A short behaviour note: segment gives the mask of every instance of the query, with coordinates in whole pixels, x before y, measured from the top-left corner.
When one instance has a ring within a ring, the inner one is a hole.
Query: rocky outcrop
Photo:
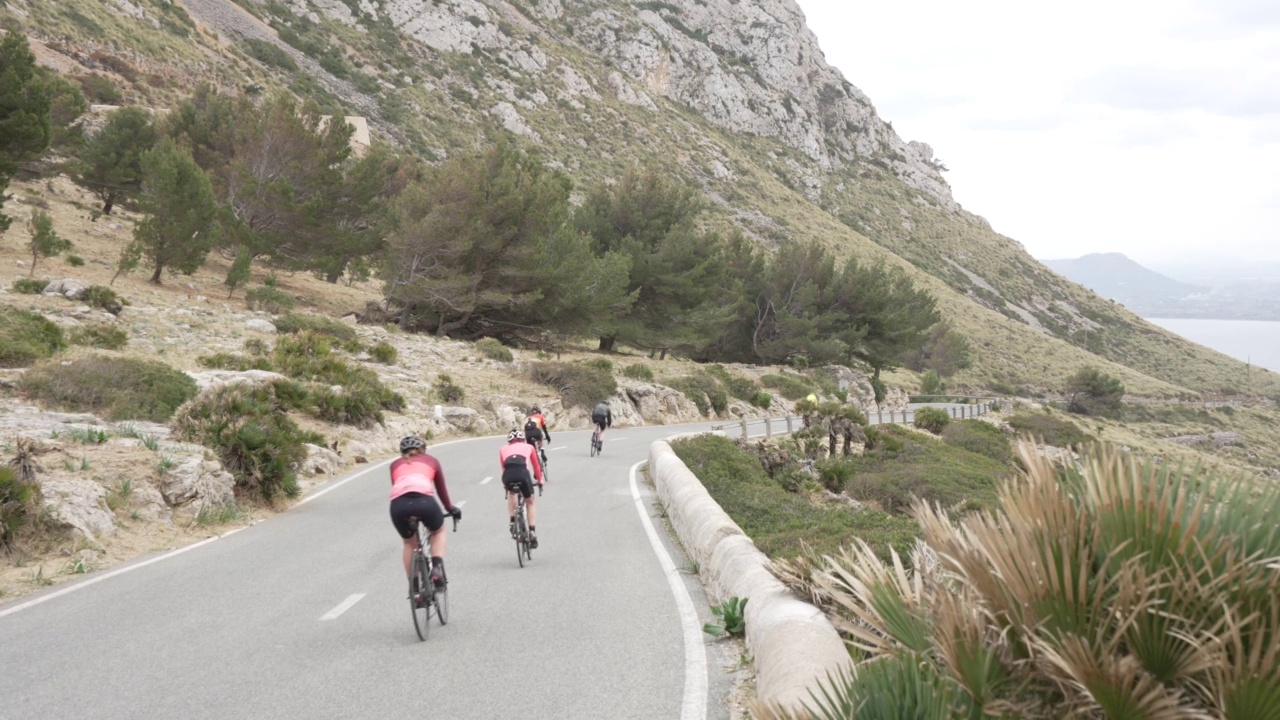
[[[309,443],[304,445],[307,455],[297,469],[298,473],[304,476],[327,475],[335,475],[343,468],[343,462],[341,456],[333,450]]]
[[[1203,434],[1180,436],[1168,438],[1169,442],[1185,446],[1210,445],[1219,448],[1230,446],[1239,447],[1245,447],[1245,437],[1235,432],[1215,432],[1210,434]]]
[[[84,300],[88,295],[90,285],[83,281],[71,278],[64,278],[59,280],[55,280],[49,283],[43,290],[43,294],[61,296],[69,300],[78,301]]]
[[[99,484],[88,479],[45,476],[39,480],[45,507],[53,524],[67,529],[87,540],[94,541],[115,534],[117,530],[114,515],[106,504],[106,490]]]
[[[634,412],[647,423],[658,424],[671,424],[696,421],[704,418],[695,404],[682,393],[666,386],[649,383],[638,382],[624,384],[619,391],[629,404],[634,408]]]
[[[234,503],[234,477],[216,460],[207,460],[201,456],[194,456],[180,462],[169,470],[160,480],[159,491],[167,503],[174,507],[192,503],[196,509],[223,507]]]
[[[210,388],[234,384],[267,382],[288,379],[283,375],[269,371],[257,370],[240,371],[222,370],[212,370],[197,372],[188,372],[202,392]]]

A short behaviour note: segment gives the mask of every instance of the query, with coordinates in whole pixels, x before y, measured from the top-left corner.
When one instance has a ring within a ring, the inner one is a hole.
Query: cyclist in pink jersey
[[[417,516],[430,532],[431,582],[439,584],[443,578],[443,564],[447,535],[442,531],[446,513],[441,508],[448,508],[447,514],[461,520],[461,511],[451,504],[443,471],[437,459],[425,453],[425,443],[417,437],[405,437],[400,443],[401,457],[391,463],[390,474],[392,483],[390,513],[393,524],[403,540],[403,559],[407,578],[411,575],[411,557],[419,547],[416,529],[408,520]]]
[[[511,525],[511,533],[515,532],[516,492],[520,493],[525,499],[527,509],[531,548],[537,548],[536,529],[536,505],[533,490],[533,484],[542,485],[545,481],[536,446],[526,443],[524,432],[514,428],[508,435],[508,443],[500,448],[500,462],[503,468],[502,480],[506,493],[508,509]]]

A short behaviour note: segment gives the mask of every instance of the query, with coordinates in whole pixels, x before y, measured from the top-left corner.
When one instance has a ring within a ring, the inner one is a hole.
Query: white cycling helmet
[[[518,441],[525,441],[525,436],[522,430],[516,429],[512,429],[508,434],[507,438],[509,442]]]

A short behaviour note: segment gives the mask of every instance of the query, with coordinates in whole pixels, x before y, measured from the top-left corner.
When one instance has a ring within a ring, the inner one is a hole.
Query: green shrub
[[[764,553],[775,558],[797,557],[811,552],[816,554],[833,553],[854,538],[861,538],[886,555],[889,546],[904,554],[914,545],[918,532],[914,521],[869,508],[857,510],[815,501],[805,495],[791,492],[769,477],[756,457],[738,447],[735,442],[724,437],[705,435],[676,441],[671,445],[686,466],[694,469],[708,492]]]
[[[42,279],[34,279],[22,278],[14,281],[12,287],[15,292],[22,294],[31,294],[36,295],[41,294],[48,285],[50,281]]]
[[[849,461],[855,465],[855,475],[848,485],[848,494],[858,500],[878,503],[885,511],[906,513],[914,496],[949,508],[969,501],[979,507],[990,507],[995,501],[998,482],[1013,471],[1010,465],[924,436],[902,427],[888,425],[878,427],[876,447],[862,456],[850,456]]]
[[[259,310],[274,314],[289,312],[296,304],[296,300],[286,293],[273,286],[264,286],[248,290],[245,294],[246,306],[251,310]]]
[[[278,383],[238,383],[212,388],[181,408],[171,423],[177,438],[210,447],[244,490],[252,497],[271,500],[281,495],[295,496],[298,491],[294,467],[306,457],[305,443],[324,444],[323,437],[301,430],[288,414],[296,399],[292,395],[296,388],[284,386],[291,395],[283,399],[276,394]]]
[[[38,360],[49,357],[67,346],[61,328],[38,313],[25,311],[5,305],[0,305],[0,367],[7,368],[27,366]]]
[[[85,261],[82,257],[72,254],[68,254],[65,259],[72,267],[81,267],[85,265]]]
[[[512,352],[498,340],[494,338],[484,338],[476,343],[475,347],[478,352],[489,359],[501,362],[512,362],[514,359]]]
[[[534,381],[552,388],[557,392],[566,408],[574,407],[593,408],[596,404],[614,395],[617,389],[616,380],[611,373],[598,367],[582,364],[572,364],[557,362],[540,362],[532,365],[529,370],[530,378]]]
[[[213,369],[231,370],[242,372],[249,370],[260,370],[271,371],[273,366],[269,359],[261,357],[249,357],[232,353],[217,353],[212,355],[198,357],[197,361],[201,366]]]
[[[178,407],[196,394],[196,382],[186,374],[160,362],[124,357],[91,356],[68,363],[46,362],[27,371],[20,380],[19,388],[25,395],[65,410],[100,414],[112,421],[129,420],[143,420],[162,422],[168,419]]]
[[[595,358],[585,361],[585,364],[589,366],[598,368],[607,372],[613,373],[613,362],[605,358]]]
[[[119,350],[127,344],[128,336],[125,330],[113,326],[102,324],[77,327],[71,333],[70,340],[71,344],[109,350]]]
[[[253,356],[258,357],[264,357],[270,354],[271,350],[270,346],[263,340],[259,338],[251,338],[244,341],[243,346],[243,350]]]
[[[786,375],[769,374],[762,377],[761,382],[765,387],[775,389],[785,398],[794,402],[802,399],[815,392],[815,388],[805,381],[795,377]]]
[[[1029,435],[1055,447],[1073,447],[1093,442],[1094,438],[1084,432],[1072,422],[1046,414],[1034,413],[1023,413],[1007,417],[1006,421],[1017,433]]]
[[[380,409],[399,411],[404,407],[404,398],[384,385],[372,369],[352,365],[332,352],[331,339],[324,335],[309,332],[298,335],[278,338],[273,355],[273,370],[289,377],[331,386],[340,385],[346,394],[353,398],[350,413],[335,413],[335,416],[358,418],[355,424],[364,424],[375,421],[382,424],[384,418],[380,412],[370,415],[364,413],[363,408],[367,402],[375,402]]]
[[[465,389],[455,384],[451,376],[447,374],[441,374],[438,378],[434,390],[437,397],[442,403],[447,403],[454,404],[462,402],[465,398]]]
[[[24,481],[17,469],[8,465],[0,465],[0,549],[10,545],[24,526],[28,525],[29,521],[39,513],[40,497],[39,485],[35,482]]]
[[[750,399],[751,404],[757,407],[768,410],[772,406],[773,400],[773,396],[766,391],[760,390]]]
[[[947,411],[941,408],[925,407],[915,410],[913,425],[917,428],[925,430],[936,435],[940,435],[951,419]]]
[[[1119,418],[1123,407],[1122,400],[1125,393],[1125,388],[1121,380],[1094,367],[1086,367],[1081,369],[1068,379],[1066,391],[1068,402],[1067,410],[1072,413],[1110,418]]]
[[[242,42],[248,55],[266,65],[290,72],[298,72],[298,67],[295,61],[289,53],[273,43],[255,38],[244,38]]]
[[[838,457],[832,457],[816,464],[819,482],[829,491],[835,493],[844,492],[850,480],[854,477],[856,466],[846,458]]]
[[[999,428],[989,423],[978,420],[960,420],[952,422],[943,430],[942,437],[945,443],[1006,463],[1011,463],[1013,459],[1011,442]]]
[[[928,370],[921,376],[921,394],[926,396],[942,394],[945,390],[945,385],[937,373],[932,370]]]
[[[331,386],[319,385],[310,393],[310,407],[317,417],[330,423],[341,423],[365,427],[370,427],[375,424],[384,424],[383,406],[388,402],[387,392],[391,392],[380,384],[376,385],[361,381],[343,387],[336,393]]]
[[[721,380],[731,396],[744,401],[750,402],[758,393],[760,389],[756,382],[747,378],[731,377],[726,378],[721,378]]]
[[[706,374],[697,374],[679,377],[669,382],[669,386],[681,392],[695,404],[703,415],[709,415],[711,410],[721,414],[727,409],[728,401],[728,395],[722,383],[712,375]]]
[[[626,366],[622,371],[625,376],[634,379],[648,382],[652,382],[655,376],[652,370],[647,365],[636,363]]]
[[[379,363],[391,365],[396,363],[398,356],[398,351],[394,346],[384,341],[380,341],[369,349],[369,353],[374,360]]]
[[[273,321],[278,331],[285,334],[313,333],[329,336],[343,342],[351,341],[356,339],[356,333],[354,328],[344,323],[325,316],[299,313],[291,313],[278,317]]]
[[[85,302],[92,307],[98,308],[113,314],[119,314],[125,306],[131,304],[109,287],[97,285],[89,286]]]

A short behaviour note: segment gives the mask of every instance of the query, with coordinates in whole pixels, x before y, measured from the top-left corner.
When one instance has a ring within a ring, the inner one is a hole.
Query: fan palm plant
[[[914,511],[924,538],[905,561],[893,553],[888,563],[859,541],[838,555],[774,563],[778,576],[826,610],[859,661],[852,676],[831,678],[809,709],[813,717],[977,718],[981,717],[1149,719],[1179,718],[1280,719],[1280,489],[1242,478],[1139,462],[1116,449],[1090,450],[1076,467],[1055,466],[1025,445],[1020,451],[1026,470],[1004,487],[996,510],[954,518],[944,509],[917,503]]]

